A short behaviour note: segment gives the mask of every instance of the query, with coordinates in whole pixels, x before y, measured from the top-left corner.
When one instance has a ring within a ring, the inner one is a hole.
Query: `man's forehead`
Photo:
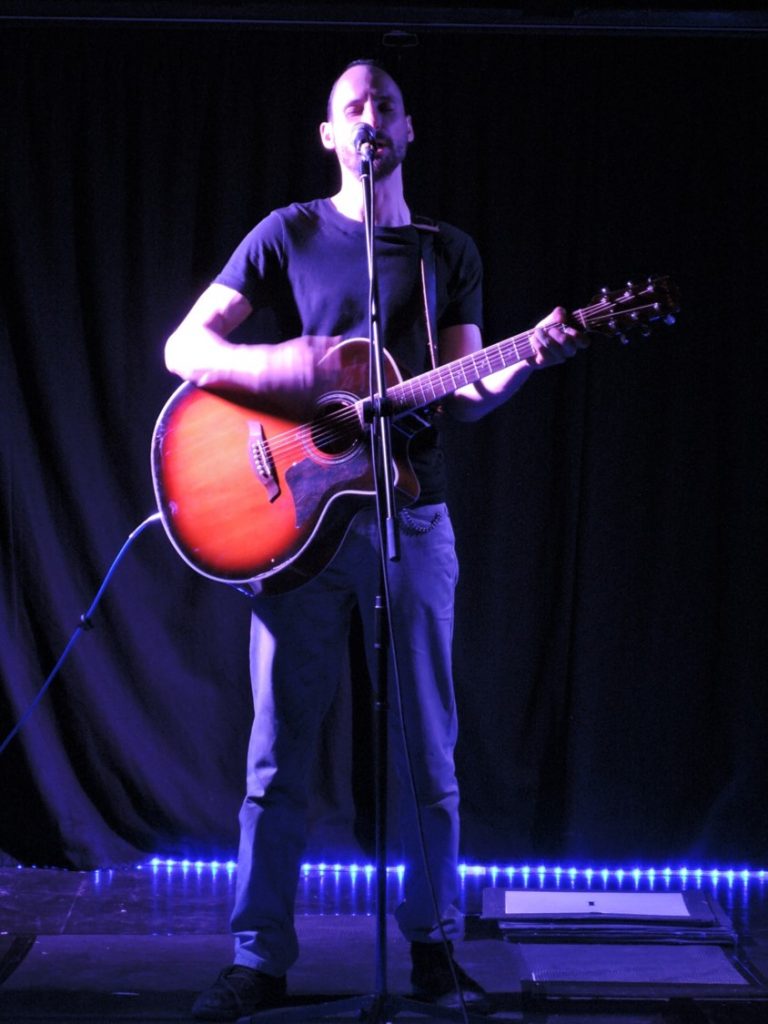
[[[333,95],[333,105],[342,109],[348,103],[355,99],[361,99],[369,95],[379,97],[386,96],[402,101],[402,93],[397,84],[388,73],[377,67],[368,65],[359,65],[348,69],[341,75],[334,86]]]

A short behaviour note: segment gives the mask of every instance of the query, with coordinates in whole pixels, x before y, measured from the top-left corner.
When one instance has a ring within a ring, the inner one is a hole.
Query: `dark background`
[[[562,367],[536,375],[512,402],[479,424],[449,429],[452,505],[462,564],[456,639],[456,683],[463,727],[458,751],[466,859],[765,864],[768,700],[765,602],[765,433],[766,41],[761,31],[642,31],[502,30],[422,27],[407,49],[383,45],[383,29],[222,22],[7,19],[0,22],[2,367],[0,372],[2,547],[0,735],[7,734],[45,680],[126,536],[155,509],[148,460],[153,424],[175,384],[162,366],[163,341],[251,225],[274,206],[334,191],[334,165],[316,137],[330,83],[351,58],[382,57],[403,84],[417,134],[405,173],[412,210],[454,222],[475,236],[485,259],[487,340],[525,329],[558,303],[581,307],[599,288],[651,273],[671,274],[683,293],[679,322],[627,347],[605,340]],[[248,609],[243,597],[190,571],[155,525],[128,552],[93,622],[33,717],[0,759],[0,849],[12,862],[86,867],[123,863],[148,854],[222,858],[234,852],[249,715],[246,657]],[[370,807],[367,691],[359,682],[342,692],[319,758],[311,855],[346,856],[366,833]]]

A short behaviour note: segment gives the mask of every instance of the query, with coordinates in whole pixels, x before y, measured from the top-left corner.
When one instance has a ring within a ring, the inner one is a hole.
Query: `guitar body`
[[[333,556],[355,511],[374,494],[370,449],[361,417],[363,399],[368,393],[369,342],[362,338],[343,341],[331,351],[342,363],[337,387],[317,401],[313,418],[303,424],[259,395],[202,389],[188,383],[177,389],[163,408],[152,436],[152,470],[155,492],[164,527],[175,549],[190,566],[210,579],[235,584],[260,584],[255,589],[276,592],[292,589],[316,574]],[[396,485],[411,500],[418,495],[418,484],[407,458],[407,443],[395,445]],[[387,354],[386,369],[388,387],[401,381],[396,365]]]

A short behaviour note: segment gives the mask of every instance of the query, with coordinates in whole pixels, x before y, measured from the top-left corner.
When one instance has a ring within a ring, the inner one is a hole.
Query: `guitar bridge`
[[[279,496],[281,492],[276,473],[273,459],[261,423],[254,421],[249,421],[249,451],[253,467],[266,490],[269,502],[274,502]]]

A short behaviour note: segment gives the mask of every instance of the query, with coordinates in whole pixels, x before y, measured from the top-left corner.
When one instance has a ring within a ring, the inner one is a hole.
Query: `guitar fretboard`
[[[530,329],[485,348],[391,386],[388,390],[387,397],[398,415],[435,403],[463,386],[471,384],[533,356],[537,350],[533,342],[534,329]],[[664,316],[668,322],[674,322],[673,313],[678,309],[676,290],[667,277],[648,278],[647,285],[640,289],[628,283],[626,291],[610,292],[606,290],[590,305],[571,313],[569,319],[584,331],[599,331],[609,334],[617,334],[624,340],[622,330],[651,322]]]
[[[497,371],[502,370],[534,355],[535,349],[531,340],[533,332],[527,331],[409,379],[388,389],[388,397],[397,412],[405,412],[436,402],[463,386],[479,381]]]

